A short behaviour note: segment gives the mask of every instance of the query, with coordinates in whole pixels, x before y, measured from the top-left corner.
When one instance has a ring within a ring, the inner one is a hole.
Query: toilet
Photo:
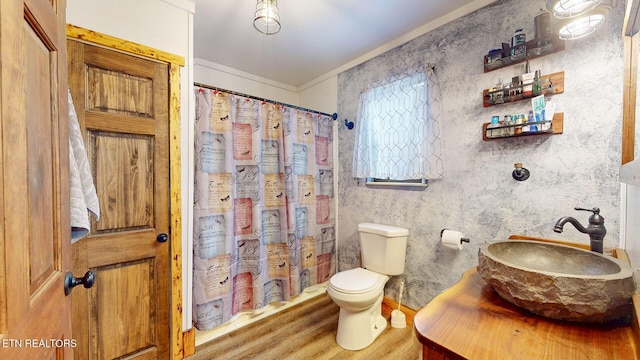
[[[391,275],[401,275],[404,271],[408,229],[372,223],[360,223],[358,227],[361,251],[362,267],[339,272],[331,277],[326,291],[330,297],[340,308],[336,341],[343,348],[349,350],[360,350],[370,345],[380,335],[387,325],[387,320],[381,315],[381,305],[383,298],[385,285]]]

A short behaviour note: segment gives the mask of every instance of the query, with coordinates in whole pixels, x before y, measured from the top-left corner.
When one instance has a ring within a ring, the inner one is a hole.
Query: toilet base
[[[341,347],[347,350],[358,350],[368,347],[382,332],[387,326],[387,320],[381,314],[382,294],[371,307],[365,311],[356,313],[347,311],[340,308],[336,341]]]

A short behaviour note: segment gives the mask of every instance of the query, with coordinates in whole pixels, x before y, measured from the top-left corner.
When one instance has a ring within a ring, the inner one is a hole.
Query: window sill
[[[419,191],[424,190],[428,187],[428,183],[418,183],[396,182],[372,181],[368,181],[364,183],[367,187],[374,188],[382,188],[404,190],[408,190]]]

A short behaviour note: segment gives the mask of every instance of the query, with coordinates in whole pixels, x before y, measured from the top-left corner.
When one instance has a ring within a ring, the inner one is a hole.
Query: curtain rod
[[[215,90],[227,93],[233,95],[245,97],[261,101],[269,102],[278,105],[316,114],[327,116],[331,118],[335,121],[338,117],[337,113],[329,114],[318,111],[305,108],[280,102],[249,95],[208,85],[203,84],[194,82],[194,85],[200,87],[205,88],[211,90]]]

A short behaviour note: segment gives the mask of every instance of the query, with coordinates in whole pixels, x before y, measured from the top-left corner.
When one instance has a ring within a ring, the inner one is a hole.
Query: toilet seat
[[[383,275],[361,268],[354,268],[354,269],[338,272],[330,278],[329,285],[334,291],[346,294],[363,294],[374,290],[380,286],[380,282],[386,282],[387,277]]]

